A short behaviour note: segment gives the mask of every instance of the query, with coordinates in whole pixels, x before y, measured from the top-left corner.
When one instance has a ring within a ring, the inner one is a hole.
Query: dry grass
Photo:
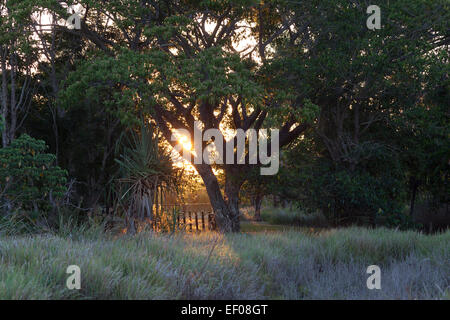
[[[450,286],[450,232],[430,236],[412,232],[402,232],[384,229],[371,230],[359,228],[350,228],[313,233],[298,231],[271,232],[223,235],[212,233],[168,236],[149,234],[141,234],[132,238],[69,234],[64,236],[48,235],[0,238],[0,299],[436,299],[449,298]],[[368,290],[366,286],[366,267],[372,264],[380,265],[382,272],[382,290]],[[68,290],[65,286],[67,275],[64,270],[73,263],[81,267],[81,290]]]

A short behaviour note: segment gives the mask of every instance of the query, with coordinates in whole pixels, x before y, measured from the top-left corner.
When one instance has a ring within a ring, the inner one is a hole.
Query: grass
[[[265,222],[248,221],[245,221],[241,222],[241,232],[270,232],[295,230],[299,230],[299,228],[294,226],[282,225],[276,225]]]
[[[450,232],[432,235],[383,229],[372,230],[360,228],[332,229],[315,232],[298,229],[278,231],[277,227],[267,232],[221,235],[213,233],[191,235],[177,234],[173,236],[149,234],[140,234],[132,238],[127,236],[114,237],[93,233],[80,234],[73,232],[60,235],[10,236],[0,236],[0,299],[448,299],[450,290]],[[68,290],[65,285],[68,276],[65,272],[67,265],[77,264],[81,269],[81,290]],[[381,290],[370,290],[366,288],[367,266],[377,264],[381,269]]]
[[[280,225],[301,226],[306,227],[327,227],[328,225],[327,219],[319,212],[305,213],[301,210],[288,208],[282,208],[264,207],[261,211],[261,216],[262,220],[271,223],[269,224]]]

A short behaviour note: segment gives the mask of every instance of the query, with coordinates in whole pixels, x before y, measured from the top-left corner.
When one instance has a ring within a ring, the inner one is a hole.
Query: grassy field
[[[264,232],[253,223],[248,223],[242,227],[249,233],[222,235],[211,233],[167,236],[150,234],[141,234],[133,238],[125,236],[116,237],[85,233],[69,233],[63,236],[51,235],[0,238],[0,299],[448,299],[450,295],[450,232],[430,236],[412,232],[403,232],[384,229],[371,230],[359,228],[319,231],[310,229],[271,227]],[[369,290],[366,286],[366,267],[373,264],[379,265],[381,269],[381,290]],[[65,285],[68,276],[65,272],[68,265],[77,264],[81,269],[81,290],[68,290]]]

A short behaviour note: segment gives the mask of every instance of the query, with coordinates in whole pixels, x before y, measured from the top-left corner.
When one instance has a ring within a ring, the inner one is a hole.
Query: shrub
[[[67,172],[54,164],[56,158],[54,154],[44,153],[47,148],[44,141],[35,139],[25,134],[12,142],[9,146],[0,149],[0,209],[9,213],[15,210],[32,211],[36,212],[41,211],[48,211],[54,201],[56,201],[63,196],[66,191],[65,187]]]

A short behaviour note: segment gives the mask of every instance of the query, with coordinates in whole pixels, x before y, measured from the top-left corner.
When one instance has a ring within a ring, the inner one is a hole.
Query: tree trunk
[[[419,185],[418,180],[413,177],[411,179],[411,193],[410,212],[410,217],[413,217],[414,212],[415,202],[417,190]]]
[[[239,200],[239,193],[241,185],[239,182],[227,179],[225,190],[225,194],[227,199],[228,205],[230,212],[231,230],[229,231],[236,232],[240,232],[240,223]]]
[[[10,86],[11,90],[10,95],[11,95],[10,100],[10,112],[9,135],[10,143],[15,138],[17,123],[17,116],[16,93],[16,57],[14,51],[10,55]],[[11,49],[14,50],[14,47]]]
[[[272,198],[273,196],[273,207],[275,207],[275,208],[279,207],[280,204],[279,199],[277,195],[273,195]]]
[[[223,196],[218,182],[216,177],[212,171],[210,165],[204,164],[199,164],[195,166],[201,177],[204,183],[214,212],[217,225],[221,232],[240,232],[239,210],[238,206],[240,185],[234,182],[227,181],[225,188],[225,192],[226,200]]]
[[[255,216],[254,216],[256,221],[261,221],[261,206],[263,197],[259,194],[258,193],[255,197],[255,204],[254,202],[255,210]]]
[[[8,116],[8,97],[7,80],[6,57],[6,52],[4,48],[0,46],[1,74],[2,72],[2,94],[1,92],[2,97],[1,102],[2,100],[2,116],[4,119],[4,126],[2,134],[2,144],[5,148],[9,143],[9,130],[7,118]]]

